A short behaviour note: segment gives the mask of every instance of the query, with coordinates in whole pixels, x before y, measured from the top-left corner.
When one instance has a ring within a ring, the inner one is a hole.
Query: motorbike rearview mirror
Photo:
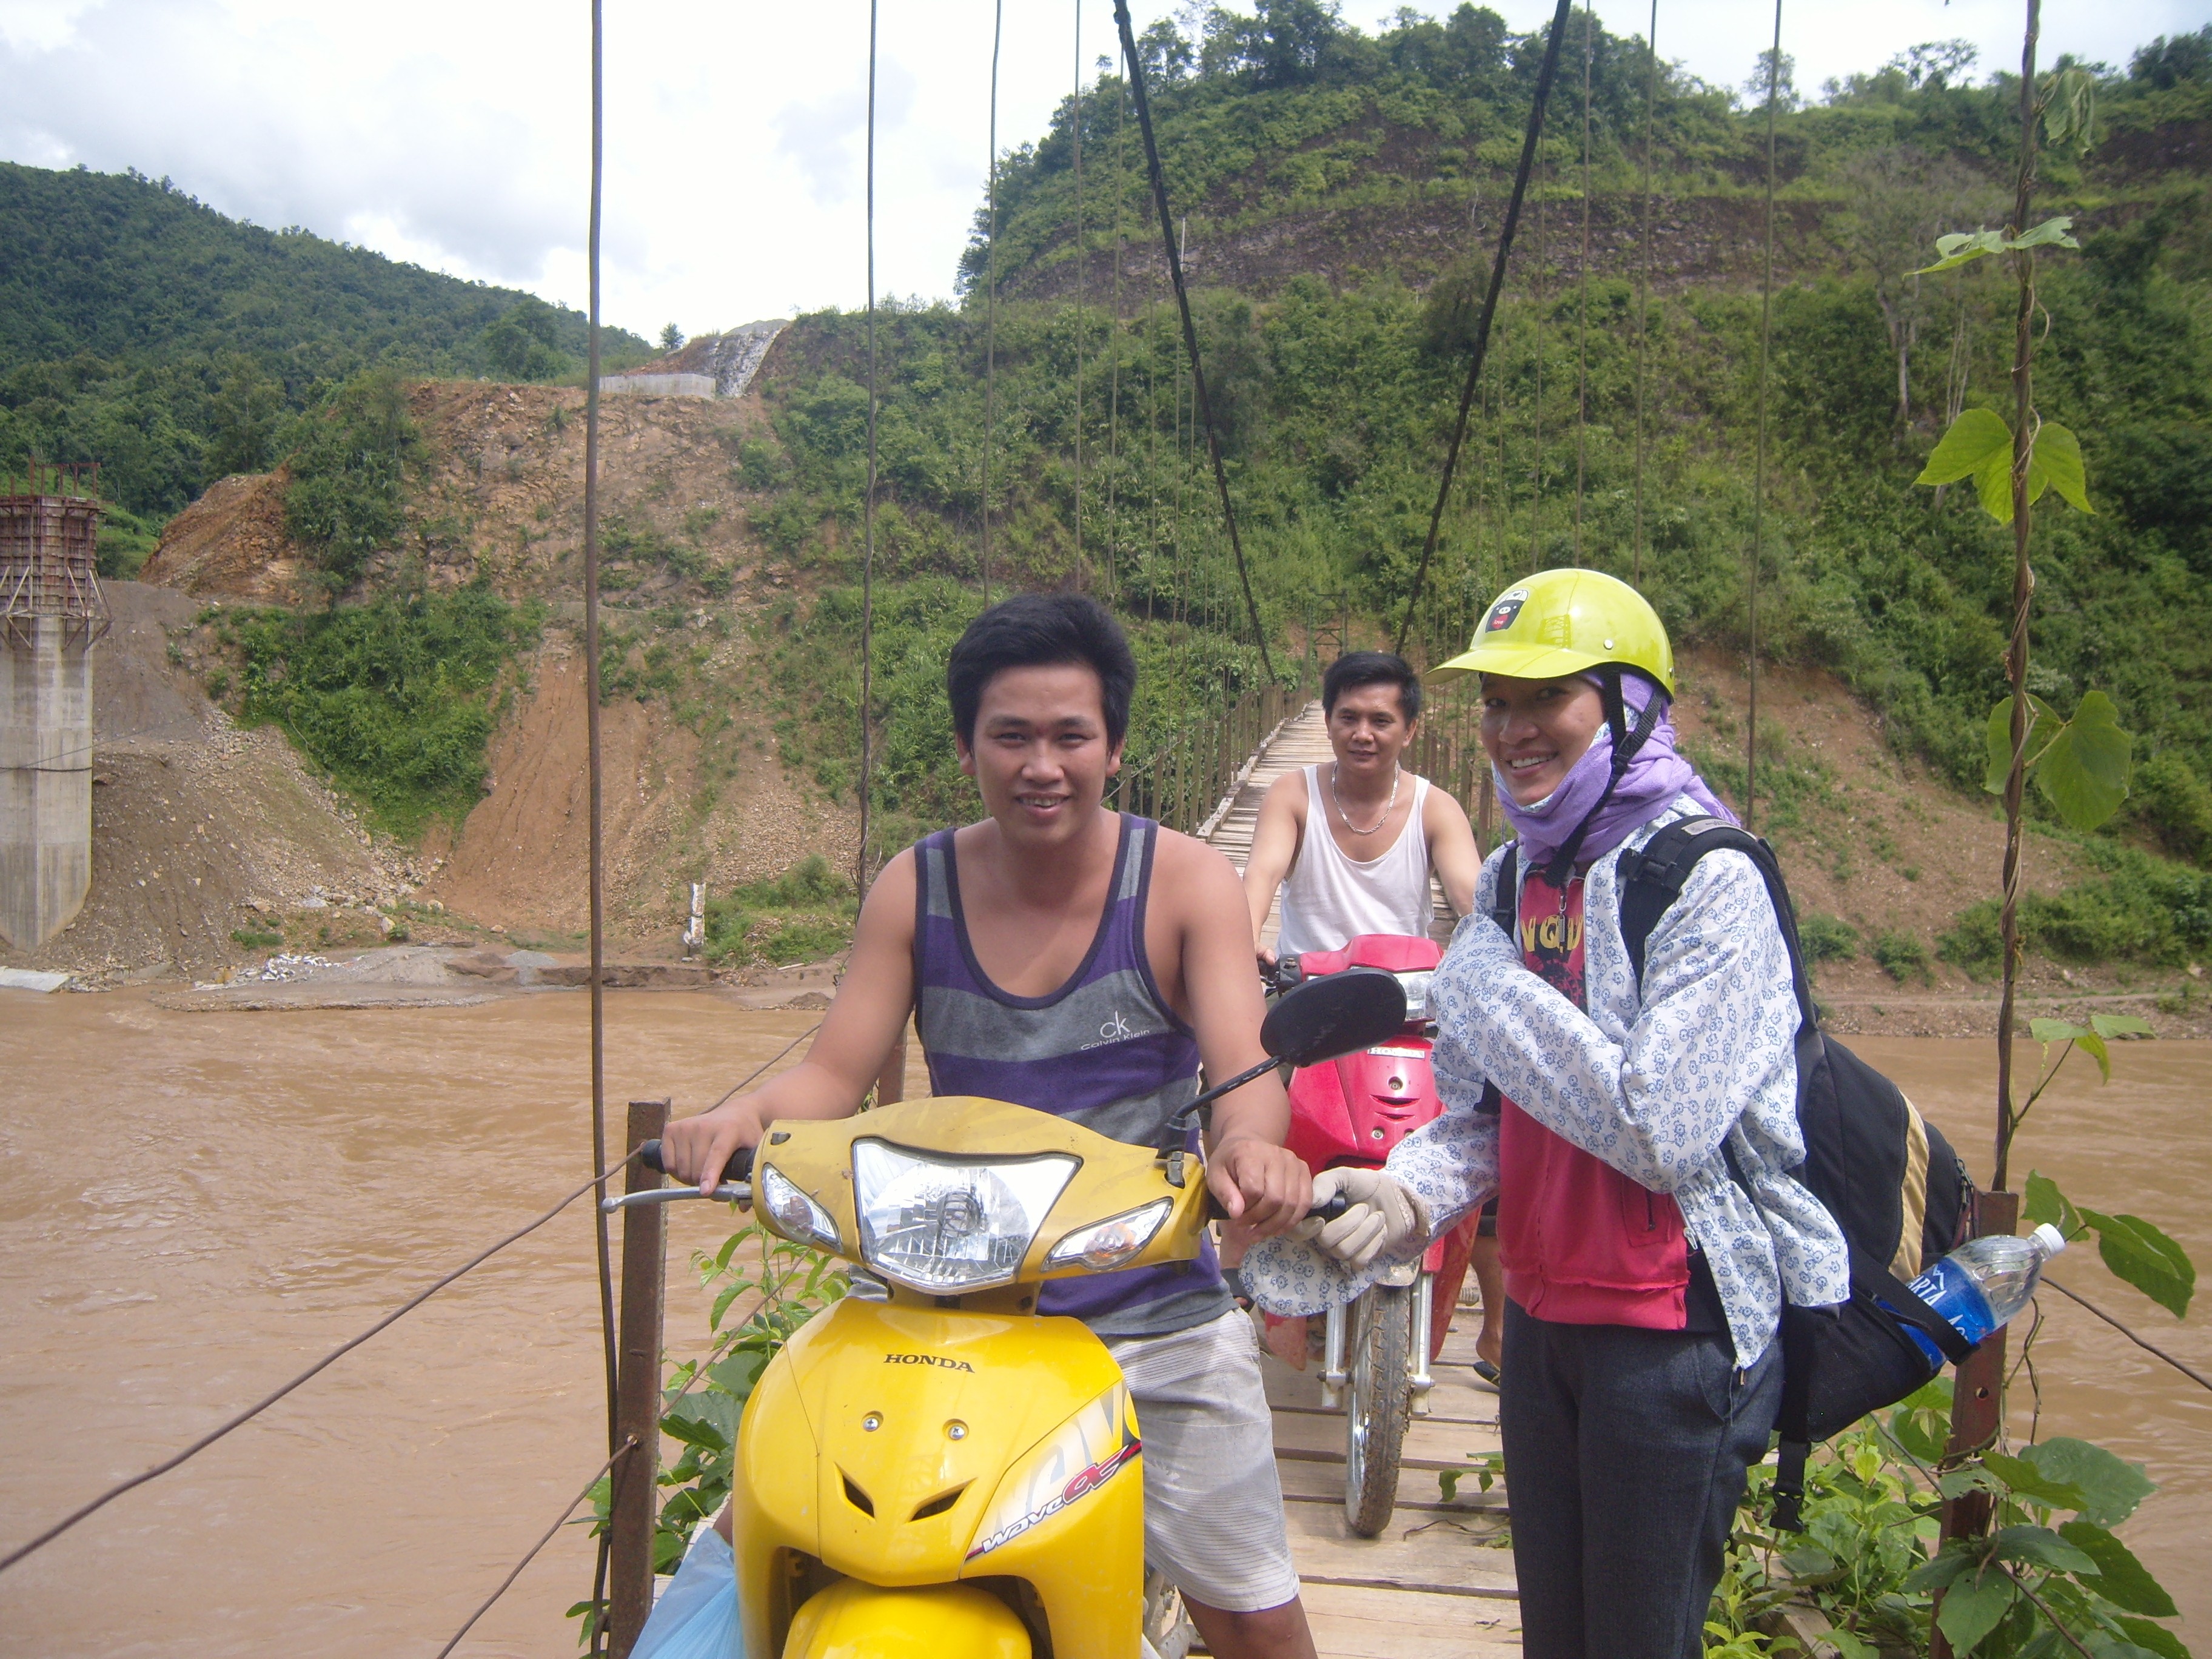
[[[1282,1063],[1302,1066],[1316,1064],[1388,1040],[1403,1028],[1407,1012],[1404,990],[1395,975],[1379,969],[1356,967],[1304,981],[1282,995],[1263,1021],[1261,1040],[1270,1058],[1202,1092],[1169,1121],[1158,1149],[1170,1185],[1182,1186],[1184,1143],[1201,1109]]]
[[[1376,968],[1356,967],[1302,982],[1279,999],[1262,1023],[1261,1042],[1271,1056],[1297,1066],[1310,1066],[1383,1042],[1396,1035],[1406,1022],[1407,1009],[1403,987],[1395,975]]]

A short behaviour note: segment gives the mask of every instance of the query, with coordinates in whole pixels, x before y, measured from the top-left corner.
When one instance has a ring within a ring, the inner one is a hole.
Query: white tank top
[[[1428,781],[1407,771],[1414,788],[1413,809],[1395,844],[1370,860],[1355,860],[1343,853],[1331,830],[1320,765],[1303,768],[1309,796],[1308,813],[1299,852],[1281,890],[1279,954],[1340,949],[1352,938],[1375,933],[1427,938],[1431,914],[1431,872],[1423,818]]]

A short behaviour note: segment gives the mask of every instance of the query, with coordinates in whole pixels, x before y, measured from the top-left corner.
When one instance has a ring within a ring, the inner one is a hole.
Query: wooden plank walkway
[[[1518,1616],[1504,1490],[1480,1491],[1470,1475],[1451,1501],[1443,1499],[1438,1470],[1468,1468],[1498,1449],[1497,1395],[1474,1382],[1471,1368],[1480,1310],[1465,1305],[1447,1337],[1427,1417],[1415,1419],[1409,1431],[1400,1476],[1398,1508],[1382,1536],[1370,1540],[1351,1534],[1343,1514],[1346,1422],[1341,1413],[1322,1408],[1316,1375],[1293,1371],[1270,1354],[1263,1358],[1293,1551],[1320,1655],[1352,1659],[1497,1659],[1520,1652]]]
[[[1401,1462],[1397,1510],[1382,1537],[1369,1540],[1351,1534],[1343,1515],[1346,1419],[1340,1412],[1323,1408],[1316,1370],[1296,1372],[1270,1354],[1261,1359],[1275,1420],[1275,1445],[1304,1598],[1322,1659],[1499,1659],[1521,1652],[1520,1632],[1504,1490],[1482,1492],[1469,1477],[1450,1503],[1443,1500],[1438,1472],[1467,1468],[1498,1449],[1496,1394],[1475,1381],[1471,1370],[1480,1311],[1471,1301],[1462,1307],[1446,1338],[1427,1416],[1413,1420]],[[1216,809],[1206,839],[1242,870],[1249,854],[1259,806],[1267,789],[1288,771],[1332,758],[1317,700],[1285,722],[1255,758],[1233,795]],[[1449,920],[1439,891],[1434,895],[1438,940],[1448,939]],[[1272,908],[1263,938],[1272,945],[1279,928],[1278,908]]]

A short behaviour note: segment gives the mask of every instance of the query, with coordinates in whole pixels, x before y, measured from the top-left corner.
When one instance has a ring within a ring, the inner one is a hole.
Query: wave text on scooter
[[[941,1356],[914,1352],[890,1352],[884,1355],[886,1364],[927,1365],[972,1373],[975,1368],[968,1362]]]
[[[966,1559],[970,1560],[998,1548],[1046,1521],[1073,1503],[1102,1486],[1113,1474],[1140,1454],[1141,1442],[1133,1437],[1110,1455],[1076,1474],[1054,1498],[975,1544],[968,1553]]]

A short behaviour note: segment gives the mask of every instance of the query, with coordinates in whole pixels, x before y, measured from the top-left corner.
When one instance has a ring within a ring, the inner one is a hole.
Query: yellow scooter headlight
[[[1080,1165],[1081,1159],[1061,1152],[1018,1159],[929,1154],[870,1138],[852,1143],[854,1190],[862,1259],[887,1276],[922,1292],[957,1292],[1012,1282],[1046,1217]]]
[[[833,1219],[824,1208],[771,1164],[760,1164],[755,1181],[757,1205],[775,1222],[776,1230],[793,1240],[814,1244],[833,1252],[842,1252],[843,1248]]]
[[[1173,1200],[1164,1198],[1096,1224],[1073,1231],[1052,1247],[1044,1261],[1047,1270],[1079,1264],[1094,1272],[1110,1271],[1135,1256],[1148,1244],[1173,1208]]]

